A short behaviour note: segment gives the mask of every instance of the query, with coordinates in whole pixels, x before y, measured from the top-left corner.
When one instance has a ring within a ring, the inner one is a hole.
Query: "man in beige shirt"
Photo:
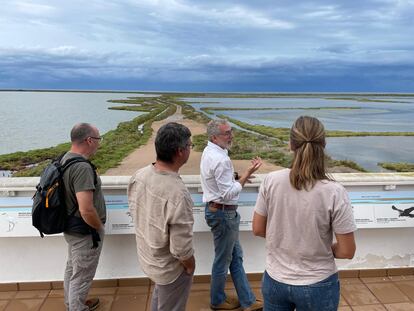
[[[192,242],[193,230],[193,203],[189,193],[178,173],[180,167],[186,163],[189,157],[192,146],[191,133],[188,128],[180,124],[171,122],[161,127],[156,135],[155,146],[157,158],[155,163],[138,170],[131,178],[128,188],[128,198],[130,211],[134,221],[139,263],[143,271],[155,284],[151,304],[151,311],[184,311],[190,291],[195,266],[194,251]]]

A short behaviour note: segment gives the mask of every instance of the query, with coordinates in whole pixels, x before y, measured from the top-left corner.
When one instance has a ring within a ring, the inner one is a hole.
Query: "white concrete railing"
[[[414,218],[398,216],[398,211],[391,210],[392,204],[401,210],[414,206],[414,174],[399,174],[384,173],[380,174],[333,174],[334,178],[345,186],[349,191],[359,229],[356,234],[357,244],[357,253],[352,261],[338,260],[339,269],[360,269],[402,267],[414,266],[414,244],[411,239],[414,234]],[[30,210],[31,200],[38,178],[0,178],[0,248],[2,252],[0,259],[0,283],[13,282],[62,280],[66,256],[66,243],[61,235],[46,237],[42,240],[31,225]],[[133,226],[127,213],[126,188],[129,176],[102,176],[103,187],[108,206],[108,221],[106,225],[107,233],[97,275],[98,279],[137,277],[145,276],[138,266]],[[240,238],[244,251],[246,272],[263,272],[265,256],[264,240],[253,236],[250,231],[252,210],[259,186],[264,175],[258,175],[256,179],[242,191],[239,210],[242,218]],[[182,177],[192,195],[195,202],[194,209],[194,242],[197,264],[196,274],[210,274],[213,255],[213,244],[209,230],[204,221],[199,175],[187,175]]]

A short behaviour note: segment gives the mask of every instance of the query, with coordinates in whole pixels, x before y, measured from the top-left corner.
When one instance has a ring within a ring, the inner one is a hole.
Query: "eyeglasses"
[[[223,133],[218,134],[218,135],[227,136],[231,136],[233,134],[233,130],[228,130],[230,131],[227,131]]]
[[[103,141],[103,137],[102,136],[98,137],[89,136],[88,138],[95,139],[96,140]]]

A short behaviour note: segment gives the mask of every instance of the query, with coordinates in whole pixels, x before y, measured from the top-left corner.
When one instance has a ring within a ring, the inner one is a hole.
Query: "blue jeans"
[[[289,285],[276,281],[270,277],[266,271],[265,272],[263,278],[262,291],[264,302],[264,311],[293,311],[296,307],[296,311],[336,311],[339,303],[340,287],[337,273],[315,284],[299,286],[297,285]]]
[[[243,254],[239,239],[239,232],[240,216],[236,210],[218,210],[213,212],[206,205],[205,214],[205,218],[207,223],[210,227],[213,234],[215,251],[215,256],[212,269],[210,295],[211,305],[219,305],[225,301],[226,295],[224,291],[227,274],[229,269],[241,306],[244,308],[249,307],[257,300],[251,289],[245,272],[243,266]]]

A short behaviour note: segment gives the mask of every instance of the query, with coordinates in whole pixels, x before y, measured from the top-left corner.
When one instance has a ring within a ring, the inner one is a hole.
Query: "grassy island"
[[[262,135],[271,136],[280,139],[285,140],[289,139],[289,128],[276,128],[268,126],[260,125],[252,125],[248,123],[223,115],[218,115],[218,117],[227,119],[238,126],[247,130],[262,134]],[[326,137],[347,137],[370,136],[414,136],[414,132],[368,132],[364,131],[360,132],[347,131],[331,130],[326,130]]]
[[[112,107],[112,109],[119,109],[137,111],[135,108],[139,108],[139,111],[146,111],[148,114],[141,115],[128,122],[123,122],[118,125],[116,129],[110,131],[103,135],[104,139],[98,151],[92,160],[98,168],[100,173],[104,173],[108,169],[117,166],[128,154],[140,146],[146,144],[152,133],[151,125],[153,121],[161,120],[173,114],[176,110],[176,105],[170,105],[165,101],[157,100],[153,102],[147,99],[144,104],[140,97],[136,102],[141,105],[136,107],[132,106]],[[13,176],[39,176],[46,165],[54,158],[67,151],[70,147],[70,143],[64,143],[53,147],[33,150],[25,152],[17,152],[10,154],[0,155],[0,169],[6,170],[17,171]],[[128,103],[133,104],[135,99],[129,99]],[[125,101],[120,101],[120,103],[125,103]]]
[[[399,172],[414,172],[414,163],[408,163],[396,162],[398,163],[392,162],[383,162],[377,164],[388,170],[391,170]]]
[[[245,108],[225,107],[202,107],[199,109],[206,113],[211,114],[215,111],[265,111],[272,110],[270,111],[285,110],[338,110],[353,110],[364,109],[361,107],[292,107],[294,108],[290,107],[280,108],[282,107],[274,108],[269,107],[263,108]]]

